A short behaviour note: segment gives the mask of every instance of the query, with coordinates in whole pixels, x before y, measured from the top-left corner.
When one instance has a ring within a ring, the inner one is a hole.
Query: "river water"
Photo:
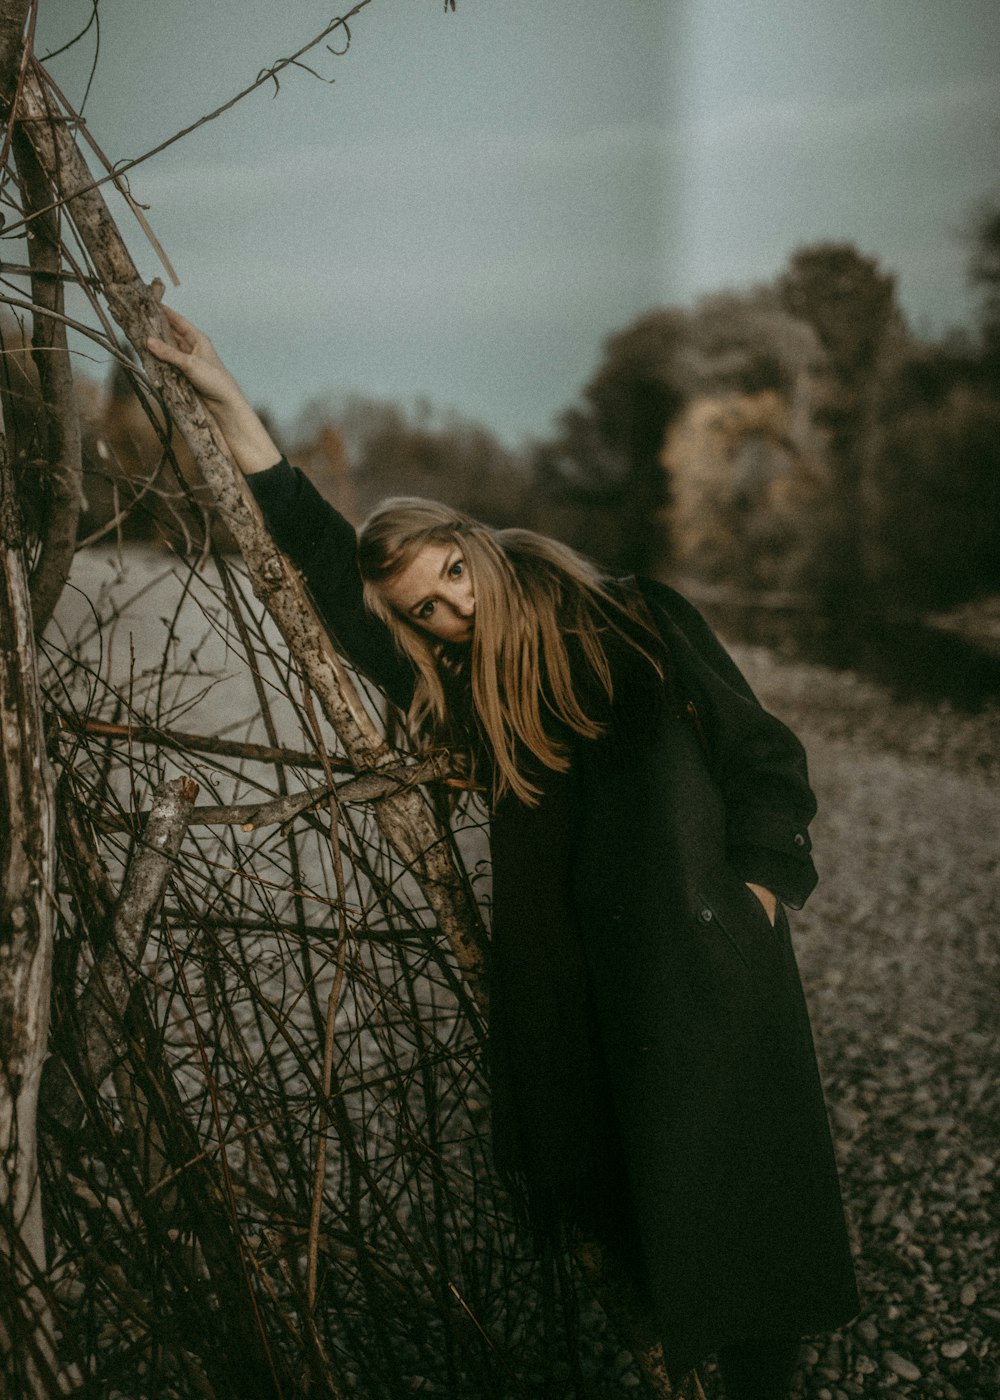
[[[874,613],[825,613],[796,606],[765,606],[712,599],[698,599],[698,606],[723,639],[766,646],[784,659],[815,662],[839,671],[848,670],[886,686],[897,698],[945,701],[959,709],[975,711],[1000,700],[1000,650],[979,645],[957,633],[910,618],[885,616]]]

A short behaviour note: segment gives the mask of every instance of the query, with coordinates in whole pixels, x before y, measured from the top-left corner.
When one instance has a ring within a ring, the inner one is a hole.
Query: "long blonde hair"
[[[532,757],[545,767],[564,772],[569,766],[567,746],[551,733],[552,722],[591,740],[606,728],[580,700],[565,640],[570,636],[580,646],[587,676],[609,703],[613,695],[612,674],[603,638],[611,634],[623,639],[662,677],[663,671],[656,637],[643,614],[642,604],[614,597],[598,568],[573,550],[550,538],[525,529],[493,529],[452,508],[433,501],[406,497],[386,499],[366,520],[359,531],[358,556],[367,607],[384,622],[416,670],[416,685],[407,721],[416,738],[425,742],[462,742],[461,725],[477,727],[492,753],[494,800],[510,789],[523,802],[534,806],[541,791],[525,772]],[[469,648],[438,640],[394,611],[378,584],[405,568],[427,544],[453,544],[461,549],[475,600],[475,623]]]

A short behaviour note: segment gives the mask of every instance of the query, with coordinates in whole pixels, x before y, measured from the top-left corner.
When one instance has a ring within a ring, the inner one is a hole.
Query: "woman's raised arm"
[[[176,347],[156,337],[147,339],[147,347],[153,355],[181,371],[188,379],[217,423],[240,470],[247,475],[268,469],[277,463],[282,455],[230,372],[225,367],[208,337],[184,317],[163,304],[162,310],[176,341]]]
[[[412,666],[398,650],[389,630],[365,606],[362,581],[357,566],[357,542],[354,527],[329,504],[302,473],[289,465],[206,336],[176,311],[162,307],[177,343],[176,348],[156,337],[147,340],[149,351],[185,375],[217,423],[264,516],[276,544],[302,572],[321,617],[339,649],[401,709],[406,710],[413,696],[414,675]]]

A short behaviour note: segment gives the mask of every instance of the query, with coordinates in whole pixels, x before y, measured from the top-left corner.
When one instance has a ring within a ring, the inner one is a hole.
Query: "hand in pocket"
[[[747,886],[760,901],[764,908],[772,927],[774,926],[777,910],[777,896],[765,887],[746,881]]]

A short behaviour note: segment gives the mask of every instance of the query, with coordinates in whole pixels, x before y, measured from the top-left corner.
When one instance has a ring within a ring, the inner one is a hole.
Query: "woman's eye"
[[[433,601],[426,601],[419,609],[417,615],[418,619],[425,619],[430,617],[434,610],[434,605]]]
[[[460,577],[464,571],[464,561],[460,559],[455,561],[450,567],[449,572],[449,576],[453,578]]]

